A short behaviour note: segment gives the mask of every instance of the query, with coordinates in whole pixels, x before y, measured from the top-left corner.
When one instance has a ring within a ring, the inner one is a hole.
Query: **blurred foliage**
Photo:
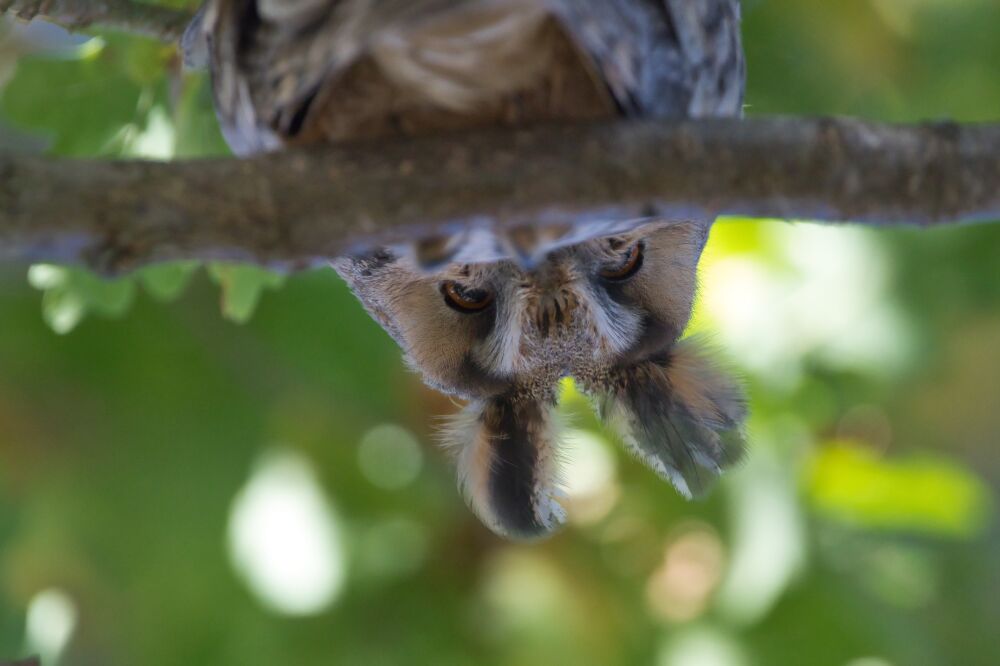
[[[528,546],[503,543],[486,532],[460,502],[450,464],[433,443],[434,417],[456,409],[405,370],[394,345],[329,269],[284,277],[241,266],[162,265],[112,283],[64,266],[0,269],[0,657],[42,653],[46,664],[578,664],[920,666],[997,664],[996,626],[1000,613],[1000,536],[995,509],[1000,477],[1000,224],[933,230],[873,230],[742,220],[717,224],[702,264],[703,289],[692,330],[708,333],[746,378],[753,402],[751,455],[705,503],[687,503],[618,448],[569,382],[563,392],[571,449],[567,476],[571,525],[553,540]],[[744,0],[750,113],[851,114],[889,120],[996,120],[1000,111],[1000,5],[993,0],[844,0],[834,3]],[[0,26],[0,148],[57,154],[175,158],[224,154],[204,75],[183,73],[172,48],[119,34],[69,37],[50,26]]]
[[[220,285],[222,292],[222,314],[229,319],[238,323],[245,323],[250,319],[264,290],[279,288],[284,282],[284,276],[280,275],[249,265],[216,264],[209,266],[209,273],[213,280]]]
[[[819,453],[807,482],[815,503],[841,520],[854,522],[864,526],[965,536],[980,534],[984,528],[983,521],[990,507],[990,498],[982,483],[969,471],[935,458],[915,458],[900,462],[884,460],[867,449],[841,444],[830,444]]]

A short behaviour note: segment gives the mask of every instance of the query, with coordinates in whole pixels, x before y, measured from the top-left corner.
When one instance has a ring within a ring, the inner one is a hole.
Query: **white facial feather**
[[[634,343],[641,330],[641,318],[637,310],[625,307],[613,301],[599,299],[592,284],[580,291],[585,300],[585,309],[590,314],[600,347],[595,349],[595,353],[613,357],[623,352]]]
[[[510,290],[514,292],[508,302],[500,306],[503,310],[498,318],[503,324],[496,327],[494,331],[483,346],[482,353],[478,355],[484,367],[492,368],[499,376],[511,376],[520,371],[526,371],[526,359],[521,355],[523,333],[522,324],[524,304],[516,294],[516,290]]]

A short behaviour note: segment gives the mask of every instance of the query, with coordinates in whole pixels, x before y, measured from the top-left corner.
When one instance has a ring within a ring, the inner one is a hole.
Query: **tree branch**
[[[576,222],[656,216],[677,219],[723,215],[923,225],[962,221],[1000,219],[1000,124],[972,126],[949,124],[890,126],[851,120],[773,118],[752,120],[707,120],[671,124],[653,122],[570,125],[353,144],[307,152],[293,151],[243,160],[223,159],[167,163],[49,159],[0,155],[0,260],[82,262],[101,272],[116,272],[163,260],[222,258],[298,266],[326,259],[378,236],[383,240],[407,240],[437,230],[527,224],[563,225]]]
[[[124,31],[170,42],[179,40],[193,15],[191,12],[167,7],[140,3],[129,0],[0,0],[0,13],[9,11],[19,18],[26,20],[37,18],[56,23],[69,30],[76,30],[91,27],[101,27]]]

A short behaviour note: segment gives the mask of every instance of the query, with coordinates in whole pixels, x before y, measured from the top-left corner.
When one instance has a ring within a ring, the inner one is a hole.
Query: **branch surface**
[[[131,0],[0,0],[0,13],[8,11],[17,17],[26,20],[38,18],[58,24],[70,31],[92,27],[101,27],[133,33],[169,42],[179,40],[193,16],[192,12],[156,5],[139,3]]]
[[[656,216],[679,219],[732,215],[875,224],[933,225],[952,222],[1000,220],[1000,124],[892,126],[851,120],[772,118],[751,120],[712,120],[677,123],[631,122],[555,126],[364,143],[266,155],[251,159],[220,159],[163,163],[132,161],[61,160],[30,156],[0,156],[0,260],[81,262],[101,272],[120,272],[158,261],[189,259],[229,259],[292,267],[310,265],[373,241],[413,240],[428,234],[477,227],[566,224]]]

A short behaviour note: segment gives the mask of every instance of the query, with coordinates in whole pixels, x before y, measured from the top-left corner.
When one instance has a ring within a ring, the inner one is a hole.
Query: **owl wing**
[[[612,94],[623,115],[629,116],[679,118],[741,115],[745,86],[745,64],[740,33],[740,0],[561,0],[556,5],[564,24],[600,70],[602,80]]]
[[[252,153],[289,144],[536,122],[626,116],[689,117],[738,114],[742,104],[744,68],[739,38],[738,0],[209,0],[193,28],[207,39],[216,105],[227,140],[238,154]]]

